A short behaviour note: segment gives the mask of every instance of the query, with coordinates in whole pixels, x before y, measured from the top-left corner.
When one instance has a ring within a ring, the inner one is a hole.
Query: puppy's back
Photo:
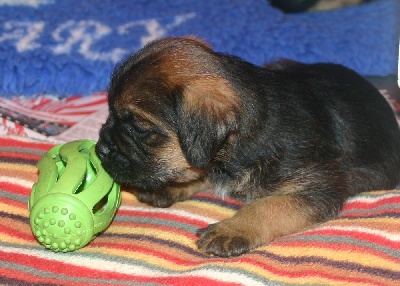
[[[265,79],[267,83],[264,88],[265,106],[260,108],[268,111],[264,118],[278,118],[274,129],[265,126],[266,138],[272,136],[283,145],[292,140],[286,152],[302,152],[302,158],[309,158],[309,163],[337,164],[345,175],[349,191],[353,194],[374,189],[394,188],[400,179],[400,130],[392,109],[388,103],[374,86],[361,76],[352,70],[338,64],[305,64],[289,60],[282,60],[265,66]],[[253,84],[247,83],[248,88]],[[293,147],[297,143],[300,147]]]
[[[336,142],[342,151],[340,160],[343,160],[343,172],[347,173],[348,185],[351,186],[350,191],[357,193],[364,190],[395,187],[399,180],[400,168],[400,133],[397,121],[389,104],[375,87],[361,76],[355,72],[340,65],[332,64],[316,64],[308,65],[290,62],[282,70],[290,77],[296,77],[299,85],[306,85],[313,100],[322,102],[320,108],[326,108],[331,117],[332,139],[336,138]]]

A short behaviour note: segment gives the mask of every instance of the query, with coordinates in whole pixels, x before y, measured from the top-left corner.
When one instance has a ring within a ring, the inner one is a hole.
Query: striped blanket
[[[30,230],[27,204],[32,184],[38,178],[35,164],[44,153],[53,146],[48,143],[39,143],[26,139],[1,138],[0,143],[0,284],[13,285],[220,285],[296,285],[300,284],[361,285],[400,285],[400,190],[367,192],[349,199],[338,218],[307,231],[277,240],[269,245],[260,247],[240,257],[227,259],[210,257],[199,252],[196,247],[196,230],[208,224],[231,216],[242,205],[238,201],[220,198],[205,192],[196,195],[187,201],[178,203],[167,209],[153,208],[139,203],[134,195],[124,190],[122,204],[111,226],[86,247],[72,253],[57,253],[47,250],[36,242]]]

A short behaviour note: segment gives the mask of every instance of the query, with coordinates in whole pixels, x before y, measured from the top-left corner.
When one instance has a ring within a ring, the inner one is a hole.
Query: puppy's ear
[[[237,94],[226,80],[221,77],[210,77],[194,79],[184,86],[181,91],[182,95],[180,102],[177,104],[178,108],[178,135],[183,152],[190,163],[197,167],[202,168],[206,166],[214,157],[224,144],[231,133],[237,128],[240,113],[240,102]]]

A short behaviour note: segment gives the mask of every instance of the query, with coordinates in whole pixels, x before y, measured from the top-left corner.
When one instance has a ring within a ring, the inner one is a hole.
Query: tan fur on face
[[[181,148],[176,134],[169,132],[169,142],[156,150],[155,155],[155,160],[169,170],[176,174],[173,181],[179,183],[190,182],[199,179],[204,173],[204,171],[189,164],[184,155]]]

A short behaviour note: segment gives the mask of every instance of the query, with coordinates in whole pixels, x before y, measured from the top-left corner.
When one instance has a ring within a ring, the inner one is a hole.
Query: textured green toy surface
[[[86,245],[110,225],[121,202],[120,188],[102,167],[99,159],[95,153],[95,142],[90,140],[79,140],[55,146],[41,158],[37,165],[39,172],[38,181],[33,185],[29,202],[30,222],[33,234],[42,245],[57,252],[59,251],[66,252],[78,249]]]

